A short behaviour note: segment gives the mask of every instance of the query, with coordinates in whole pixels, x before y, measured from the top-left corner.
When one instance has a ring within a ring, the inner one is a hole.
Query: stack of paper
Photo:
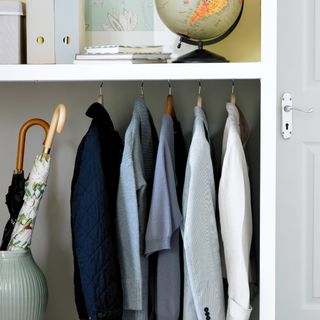
[[[130,54],[122,53],[117,54],[82,54],[84,55],[77,54],[73,64],[86,64],[91,63],[89,64],[118,63],[166,63],[170,59],[171,55],[170,53],[139,53]]]
[[[162,52],[162,46],[133,46],[111,45],[104,46],[97,46],[89,47],[85,48],[85,54],[76,54],[74,62],[76,64],[86,64],[121,63],[167,63],[171,57],[171,53],[166,53]]]
[[[136,46],[114,45],[105,45],[103,46],[94,46],[86,47],[85,49],[85,53],[88,54],[109,54],[128,53],[132,53],[130,54],[139,53],[144,53],[142,54],[151,53],[161,53],[162,51],[162,46],[158,45],[144,46]]]

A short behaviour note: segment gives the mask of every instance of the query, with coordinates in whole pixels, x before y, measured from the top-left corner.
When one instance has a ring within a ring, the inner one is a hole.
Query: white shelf
[[[4,82],[17,81],[76,81],[115,80],[176,80],[219,79],[260,79],[262,75],[262,70],[261,63],[222,63],[210,64],[206,63],[186,64],[122,64],[100,64],[78,65],[0,65],[0,81]]]

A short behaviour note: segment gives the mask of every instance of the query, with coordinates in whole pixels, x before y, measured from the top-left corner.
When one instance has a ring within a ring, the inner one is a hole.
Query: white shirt
[[[239,113],[235,105],[228,102],[226,107],[228,114],[224,132],[222,152],[222,171],[219,189],[219,205],[220,219],[228,283],[228,299],[227,320],[248,320],[251,314],[249,280],[249,260],[252,236],[252,218],[250,188],[247,165],[240,135]]]
[[[215,215],[215,204],[216,200],[214,179],[210,148],[208,140],[208,128],[206,118],[202,108],[195,106],[194,111],[195,115],[193,135],[188,157],[183,195],[183,212],[184,220],[182,226],[182,233],[184,245],[184,266],[185,272],[184,295],[184,311],[183,309],[184,320],[212,319],[217,320],[225,320],[224,298],[220,257],[218,236]]]

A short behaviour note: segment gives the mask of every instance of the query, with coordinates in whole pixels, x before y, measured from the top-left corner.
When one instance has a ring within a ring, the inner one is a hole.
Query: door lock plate
[[[292,97],[290,93],[285,93],[282,97],[282,104],[281,102],[282,108],[282,135],[284,139],[288,139],[291,138],[292,132],[292,115],[293,111],[292,107],[293,107]]]

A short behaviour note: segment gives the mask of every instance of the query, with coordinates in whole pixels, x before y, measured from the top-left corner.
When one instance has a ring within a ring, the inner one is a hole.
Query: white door
[[[292,94],[294,107],[307,109],[312,106],[315,112],[308,114],[293,110],[292,138],[287,140],[283,139],[280,132],[281,123],[278,123],[279,133],[277,137],[277,225],[276,252],[276,320],[320,320],[320,0],[280,0],[278,5],[278,118],[281,122],[280,104],[282,94],[286,92]]]

